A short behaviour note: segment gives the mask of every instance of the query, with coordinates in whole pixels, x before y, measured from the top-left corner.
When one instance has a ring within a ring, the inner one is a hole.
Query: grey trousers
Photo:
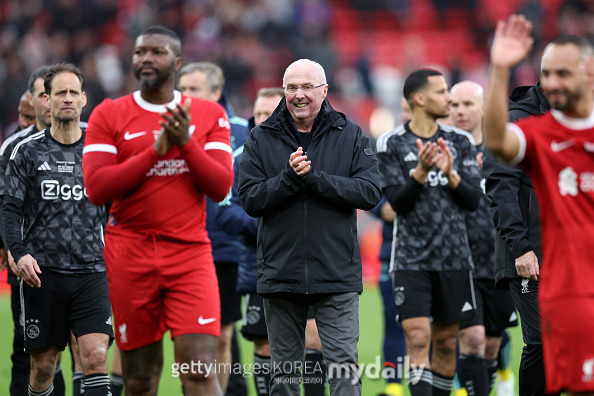
[[[356,291],[347,293],[306,295],[287,294],[264,297],[264,307],[269,341],[271,348],[272,377],[270,387],[270,395],[300,395],[300,384],[303,370],[315,370],[320,368],[303,366],[305,347],[305,330],[309,305],[313,306],[318,331],[322,345],[323,358],[328,368],[328,377],[331,395],[361,395],[362,389],[361,380],[359,375],[357,343],[359,338],[359,295]]]

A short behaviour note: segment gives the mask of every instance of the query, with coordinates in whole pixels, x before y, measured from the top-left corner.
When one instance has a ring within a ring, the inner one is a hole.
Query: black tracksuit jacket
[[[510,279],[519,278],[515,268],[515,259],[532,250],[534,251],[540,263],[542,263],[541,234],[538,205],[531,181],[524,170],[505,166],[495,160],[490,152],[484,159],[484,170],[487,176],[486,183],[486,192],[491,200],[490,212],[499,237],[495,240],[496,272],[495,282],[498,288],[506,289]],[[508,115],[510,122],[533,115],[539,115],[549,110],[549,104],[541,89],[539,84],[532,86],[519,87],[514,89],[508,100]]]

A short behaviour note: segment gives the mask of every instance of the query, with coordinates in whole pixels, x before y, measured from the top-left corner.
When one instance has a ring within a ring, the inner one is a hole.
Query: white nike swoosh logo
[[[198,319],[198,324],[201,325],[205,325],[213,322],[216,321],[216,318],[206,318],[206,319],[201,316]]]
[[[559,143],[558,143],[554,141],[551,144],[551,148],[553,152],[559,152],[572,146],[575,144],[573,140],[570,140]]]
[[[146,131],[135,133],[131,133],[128,131],[127,131],[124,136],[125,141],[126,140],[129,140],[142,136],[146,134]]]

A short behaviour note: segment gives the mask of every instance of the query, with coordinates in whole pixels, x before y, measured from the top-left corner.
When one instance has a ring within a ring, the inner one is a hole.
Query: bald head
[[[456,91],[462,92],[466,95],[476,95],[479,100],[482,101],[484,100],[484,91],[481,85],[473,81],[467,80],[458,83],[454,85],[451,89],[451,94],[454,95]]]
[[[316,78],[317,84],[327,84],[325,72],[322,66],[318,63],[314,61],[307,59],[299,59],[288,66],[284,73],[283,82],[283,86],[286,86],[286,80],[288,75],[297,70],[305,69],[311,72]]]
[[[484,91],[481,85],[472,81],[464,81],[455,85],[451,88],[452,104],[452,113],[454,125],[455,126],[471,133],[477,143],[482,142],[482,123],[484,96]]]
[[[35,111],[29,99],[28,91],[21,96],[18,107],[18,123],[20,128],[24,129],[35,123],[36,120],[35,115]]]

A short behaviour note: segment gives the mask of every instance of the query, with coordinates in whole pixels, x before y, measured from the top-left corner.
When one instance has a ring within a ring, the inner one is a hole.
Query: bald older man
[[[468,395],[488,395],[493,384],[497,370],[497,358],[505,328],[517,325],[517,319],[513,302],[508,291],[495,289],[495,264],[494,247],[496,232],[489,213],[490,202],[485,193],[485,176],[482,170],[482,158],[485,152],[482,129],[483,103],[484,99],[483,88],[477,83],[470,81],[462,81],[451,88],[452,102],[452,118],[455,126],[471,133],[474,138],[478,161],[481,168],[481,186],[483,191],[477,211],[466,213],[466,225],[474,266],[473,275],[477,308],[477,313],[474,320],[460,324],[459,343],[459,356],[457,370],[461,386],[466,388]]]
[[[329,369],[328,376],[332,395],[361,395],[361,382],[357,373],[359,326],[359,295],[362,291],[361,259],[357,240],[356,209],[370,210],[381,200],[380,177],[375,156],[367,138],[359,127],[331,107],[327,99],[328,87],[323,66],[303,58],[293,63],[286,69],[283,81],[285,96],[271,117],[253,129],[244,147],[239,174],[239,197],[243,208],[250,216],[259,218],[257,247],[258,275],[257,292],[264,297],[264,308],[270,345],[273,371],[270,394],[299,395],[305,343],[305,330],[309,306],[313,306],[325,360]]]

